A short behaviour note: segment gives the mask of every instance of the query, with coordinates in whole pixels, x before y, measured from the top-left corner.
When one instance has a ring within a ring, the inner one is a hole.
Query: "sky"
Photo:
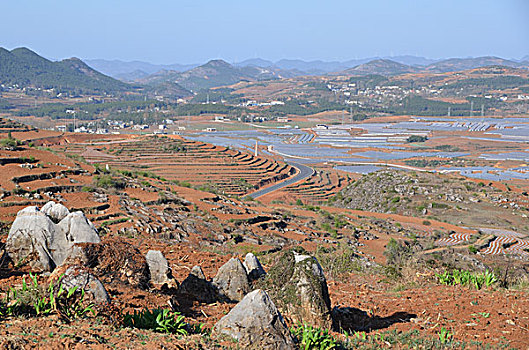
[[[464,57],[489,55],[517,59],[529,54],[529,0],[259,0],[3,0],[0,5],[0,46],[10,49],[25,46],[50,59],[72,58],[138,60],[159,64],[182,63],[199,63],[218,58],[233,62],[258,57],[275,61],[284,58],[292,59],[340,61],[364,57],[410,55],[434,58]]]

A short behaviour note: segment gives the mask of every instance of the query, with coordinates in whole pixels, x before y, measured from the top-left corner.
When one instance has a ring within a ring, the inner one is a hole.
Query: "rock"
[[[250,290],[249,280],[245,268],[238,258],[232,258],[218,270],[217,274],[213,279],[213,284],[217,289],[219,297],[228,301],[240,301]]]
[[[294,340],[280,313],[266,292],[262,290],[257,289],[245,296],[227,315],[222,318],[214,325],[214,333],[228,335],[236,339],[240,347],[245,348],[274,349],[295,349]]]
[[[266,273],[263,268],[256,256],[252,253],[248,253],[245,257],[243,264],[246,270],[249,280],[252,281],[259,279],[260,277],[265,275]]]
[[[176,281],[174,279],[172,275],[171,270],[166,259],[160,251],[156,250],[149,250],[145,257],[149,268],[150,275],[150,279],[151,283],[156,284],[167,284],[170,286],[174,285]]]
[[[98,235],[95,227],[86,217],[81,211],[77,211],[69,214],[65,217],[57,224],[58,228],[62,230],[65,235],[74,243],[100,243],[101,241]]]
[[[32,206],[25,208],[18,212],[15,220],[12,225],[7,238],[5,248],[8,255],[15,265],[19,265],[28,262],[33,271],[52,271],[57,265],[49,245],[56,241],[56,230],[55,225],[46,214],[39,211],[37,207]],[[67,242],[60,242],[65,244]]]
[[[200,266],[194,266],[191,270],[189,274],[186,278],[181,284],[178,290],[179,294],[188,296],[192,299],[205,303],[211,303],[217,301],[217,293],[216,289],[211,282],[207,281],[205,276]]]
[[[71,266],[62,266],[54,271],[50,277],[50,279],[56,283],[60,280],[60,284],[65,288],[69,289],[74,287],[78,287],[78,289],[83,289],[88,300],[97,304],[104,304],[110,302],[110,298],[105,288],[99,279],[86,268],[76,265]]]
[[[321,267],[317,260],[313,257],[309,255],[301,248],[295,248],[284,253],[273,267],[269,271],[262,283],[263,288],[270,294],[270,296],[281,312],[290,318],[294,323],[298,322],[329,329],[332,327],[332,323],[329,294],[325,276]]]
[[[60,221],[66,217],[71,212],[65,206],[59,203],[56,203],[52,201],[49,201],[39,210],[47,215],[56,223]]]
[[[59,224],[55,225],[51,219],[43,212],[38,210],[35,206],[25,208],[19,212],[10,230],[8,238],[6,242],[6,250],[9,256],[16,264],[28,262],[32,269],[38,271],[51,271],[56,267],[62,264],[71,252],[74,243],[91,242],[99,242],[99,237],[95,228],[81,212],[68,214]],[[47,210],[50,211],[53,206],[50,203]],[[59,204],[57,211],[62,211]]]
[[[23,209],[17,213],[17,217],[13,223],[6,241],[6,253],[16,265],[27,262],[32,269],[39,272],[50,271],[62,264],[67,257],[71,254],[74,243],[101,242],[94,225],[80,212],[70,213],[56,225],[44,212],[40,211],[34,205]],[[52,205],[49,205],[47,210],[51,210]]]

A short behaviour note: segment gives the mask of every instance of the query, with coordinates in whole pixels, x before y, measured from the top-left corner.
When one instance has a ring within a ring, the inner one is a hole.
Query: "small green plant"
[[[450,271],[445,271],[436,275],[438,283],[448,285],[461,285],[465,286],[472,285],[477,289],[481,289],[485,286],[489,288],[499,281],[496,276],[492,271],[487,270],[483,273],[473,273],[469,271],[459,270],[454,270]]]
[[[36,276],[30,273],[30,280],[29,284],[24,277],[21,288],[17,288],[11,287],[7,293],[5,299],[6,308],[3,314],[8,315],[17,315],[40,316],[55,313],[59,314],[61,318],[68,321],[75,318],[85,317],[89,312],[94,313],[93,304],[87,304],[84,299],[85,295],[84,290],[77,287],[67,288],[61,283],[62,275],[55,284],[52,282],[46,287],[39,284]]]
[[[132,314],[124,314],[123,324],[127,327],[130,327],[144,329],[149,329],[164,333],[169,333],[183,335],[188,335],[187,325],[183,316],[176,312],[173,312],[168,309],[159,309],[149,310],[145,309],[141,311],[136,311]]]
[[[438,337],[440,342],[444,345],[448,343],[452,339],[453,335],[452,333],[448,331],[445,327],[441,327],[440,331],[438,333]]]
[[[326,350],[337,349],[338,343],[328,331],[323,329],[304,324],[298,324],[298,327],[292,327],[291,331],[295,338],[297,339],[301,349],[308,350],[317,349],[322,350]]]

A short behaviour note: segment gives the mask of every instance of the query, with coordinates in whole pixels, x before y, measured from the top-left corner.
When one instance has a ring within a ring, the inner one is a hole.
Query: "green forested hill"
[[[234,84],[246,80],[252,81],[257,80],[267,80],[281,78],[281,72],[257,67],[236,67],[222,60],[212,60],[207,63],[184,72],[168,71],[162,71],[144,78],[139,82],[149,85],[154,85],[166,82],[171,82],[176,83],[186,89],[194,91],[199,91],[211,88]]]
[[[8,86],[16,84],[20,87],[55,88],[61,91],[88,92],[103,93],[101,92],[112,93],[125,91],[134,89],[131,85],[124,83],[102,74],[92,69],[79,59],[73,58],[55,62],[45,59],[34,52],[26,48],[18,48],[10,51],[0,47],[0,83]]]

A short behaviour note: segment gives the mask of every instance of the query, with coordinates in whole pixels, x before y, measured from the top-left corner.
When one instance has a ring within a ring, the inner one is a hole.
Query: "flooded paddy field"
[[[428,170],[447,172],[457,172],[466,177],[493,181],[512,180],[527,180],[529,175],[524,166],[529,160],[529,118],[513,117],[498,118],[494,117],[455,118],[447,117],[410,117],[409,120],[390,123],[374,123],[366,122],[349,124],[321,125],[313,128],[303,129],[288,126],[279,128],[255,128],[251,130],[237,130],[187,133],[186,137],[196,140],[232,148],[254,149],[256,141],[264,153],[298,161],[305,164],[332,163],[343,163],[337,166],[344,170],[362,173],[376,170],[375,162],[384,165],[403,165],[408,160],[424,160]],[[413,143],[407,142],[410,136],[428,137],[428,142]],[[456,166],[449,160],[458,158],[467,161],[469,166]],[[505,160],[516,163],[514,167],[508,168],[500,166]],[[368,163],[365,168],[354,167],[359,163]]]

